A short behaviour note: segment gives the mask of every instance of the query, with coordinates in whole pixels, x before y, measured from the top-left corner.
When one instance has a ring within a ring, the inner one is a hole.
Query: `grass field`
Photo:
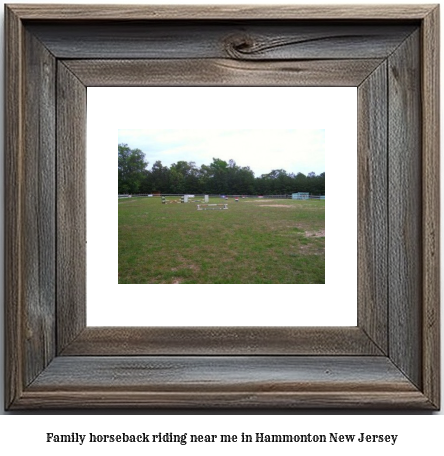
[[[124,284],[316,284],[325,283],[325,200],[301,200],[241,199],[237,203],[231,197],[228,201],[229,210],[215,210],[197,211],[196,203],[174,204],[161,204],[160,198],[129,198],[119,199],[119,283]],[[223,203],[221,198],[210,198],[210,203]]]

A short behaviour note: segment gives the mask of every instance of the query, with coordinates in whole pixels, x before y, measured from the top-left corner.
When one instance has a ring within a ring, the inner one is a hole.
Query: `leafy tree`
[[[221,194],[225,194],[228,190],[227,180],[228,174],[228,163],[223,160],[217,158],[213,158],[213,162],[210,165],[213,174],[212,177],[212,193]]]
[[[201,165],[200,169],[198,170],[199,188],[199,192],[202,193],[214,193],[212,190],[211,183],[212,185],[213,170],[207,165]]]
[[[242,194],[255,194],[255,179],[254,172],[248,166],[240,168],[237,174],[239,185],[238,193]]]
[[[145,173],[148,162],[145,161],[145,154],[139,149],[132,149],[126,144],[118,144],[118,192],[123,194],[127,193],[131,194],[139,192],[142,183],[146,175]]]
[[[172,165],[170,169],[169,176],[169,191],[167,192],[177,194],[185,193],[185,177],[181,174],[179,170],[178,170]]]
[[[157,160],[154,164],[151,170],[152,187],[152,191],[159,191],[165,193],[172,193],[169,188],[170,172],[169,168],[167,166],[163,166],[160,160]]]
[[[307,174],[288,172],[283,169],[273,169],[269,173],[256,177],[250,167],[239,167],[232,158],[228,162],[215,157],[209,165],[204,164],[197,168],[195,162],[180,161],[172,164],[170,168],[163,166],[160,160],[156,161],[150,170],[148,171],[144,153],[137,149],[132,150],[125,144],[119,144],[119,193],[149,193],[156,192],[182,194],[187,193],[264,195],[283,194],[290,194],[296,192],[308,192],[315,195],[325,195],[325,171],[319,175],[313,172]]]
[[[173,193],[194,193],[198,191],[199,185],[199,171],[196,167],[194,162],[179,161],[179,162],[172,164],[170,170],[171,175],[170,176],[171,189]]]

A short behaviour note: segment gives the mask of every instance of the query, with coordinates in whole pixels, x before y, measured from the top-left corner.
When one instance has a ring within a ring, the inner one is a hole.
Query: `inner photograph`
[[[120,129],[118,136],[118,284],[325,284],[325,129],[266,129]]]

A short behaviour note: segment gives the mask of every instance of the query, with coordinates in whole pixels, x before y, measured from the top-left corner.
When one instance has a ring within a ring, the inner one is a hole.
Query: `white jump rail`
[[[222,204],[197,204],[197,210],[217,210],[217,209],[221,210],[228,209],[228,204],[226,203]]]

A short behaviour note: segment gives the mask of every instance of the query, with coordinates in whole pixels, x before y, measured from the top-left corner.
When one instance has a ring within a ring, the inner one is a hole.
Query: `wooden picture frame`
[[[435,5],[380,6],[183,6],[23,5],[5,6],[6,54],[6,409],[77,408],[408,408],[436,410],[440,408],[439,291],[439,7]],[[334,85],[358,86],[358,327],[212,328],[93,328],[85,324],[85,181],[86,87],[124,85]]]

